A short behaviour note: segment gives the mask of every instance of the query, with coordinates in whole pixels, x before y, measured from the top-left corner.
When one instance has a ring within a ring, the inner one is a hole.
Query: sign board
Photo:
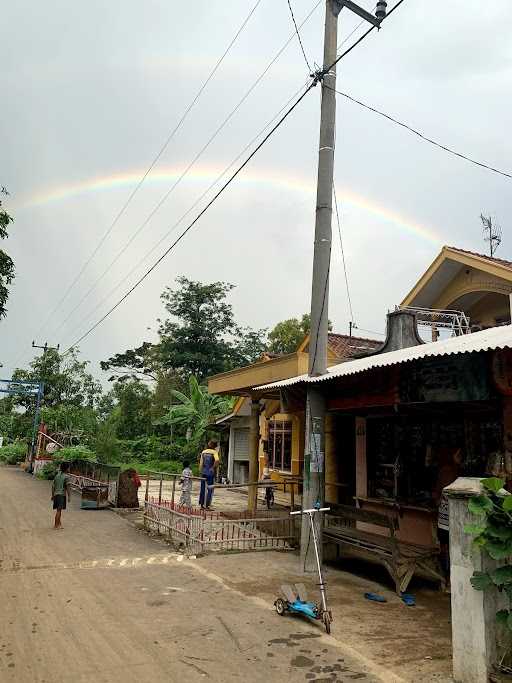
[[[14,380],[0,380],[0,393],[23,395],[38,395],[41,386],[39,382]]]

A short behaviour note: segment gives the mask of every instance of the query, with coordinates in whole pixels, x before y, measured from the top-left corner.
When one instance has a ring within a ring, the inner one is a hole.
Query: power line
[[[355,27],[340,44],[337,49],[339,50],[357,31],[364,23],[365,25],[365,18],[358,23]],[[377,6],[375,5],[373,9],[373,14],[375,11]]]
[[[219,190],[179,236],[135,283],[109,310],[68,348],[66,353],[83,341],[90,334],[121,305],[166,257],[194,226],[247,165],[251,160],[306,96],[316,85],[324,73],[332,68],[333,64],[330,68],[319,73],[295,102],[284,114],[246,159],[222,186]],[[335,63],[337,63],[354,49],[369,33],[368,31],[348,49],[337,58]],[[399,0],[388,14],[392,13],[405,0]],[[320,0],[302,23],[301,27],[321,2]],[[281,51],[282,52],[296,34],[293,34]]]
[[[299,29],[297,25],[291,3],[291,0],[287,0],[289,9],[291,16],[295,29],[298,40],[309,74],[311,74],[312,70],[306,54],[304,46],[301,37]]]
[[[342,237],[340,216],[339,214],[337,198],[335,186],[333,182],[333,192],[335,207],[335,212],[337,221],[337,225],[343,265],[346,288],[351,320],[354,323],[354,316],[350,292],[347,267],[345,258],[343,241]]]
[[[383,332],[379,332],[358,327],[357,325],[353,325],[352,328],[364,332],[372,334],[380,335],[381,336],[385,336],[385,333]]]
[[[40,331],[44,328],[66,299],[101,248],[141,187],[150,173],[157,163],[184,122],[188,115],[199,99],[205,89],[216,73],[252,16],[261,2],[261,0],[257,1],[235,34],[222,55],[218,60],[206,79],[201,86],[176,125],[172,130],[163,144],[115,217],[93,251],[67,289],[57,304],[40,327]]]
[[[293,32],[285,43],[268,64],[234,108],[215,131],[174,183],[162,197],[144,221],[137,229],[116,255],[107,267],[96,280],[66,317],[54,333],[59,332],[89,296],[103,278],[110,272],[112,268],[126,251],[136,238],[142,231],[199,159],[224,128],[268,72],[284,51],[295,37],[295,32]],[[301,28],[310,18],[322,1],[323,0],[319,0],[300,25]]]
[[[194,202],[186,211],[159,240],[109,292],[83,319],[88,320],[133,274],[157,249],[175,230],[183,221],[200,203],[219,182],[250,148],[279,117],[281,113],[285,110],[307,85],[309,81],[309,78],[287,101],[275,115],[252,139],[242,150],[224,169],[210,185]]]
[[[491,171],[507,178],[512,179],[512,174],[501,170],[487,164],[474,159],[462,153],[456,151],[451,148],[446,146],[427,136],[403,122],[396,119],[390,115],[383,112],[351,96],[347,93],[335,89],[336,93],[344,97],[354,103],[404,128],[417,136],[423,140],[455,156],[487,170]]]
[[[179,236],[123,296],[95,324],[67,349],[66,353],[76,346],[82,341],[108,317],[114,311],[118,308],[120,304],[130,296],[133,292],[166,257],[192,228],[234,180],[263,146],[273,134],[284,122],[317,83],[314,80],[278,121],[246,159],[230,177],[213,197]]]
[[[377,27],[373,24],[365,33],[361,35],[359,39],[349,47],[349,48],[339,55],[333,63],[322,71],[323,74],[327,73],[342,59],[347,55],[369,35]],[[398,0],[398,2],[388,11],[386,16],[381,22],[389,18],[394,11],[405,1],[403,0]]]

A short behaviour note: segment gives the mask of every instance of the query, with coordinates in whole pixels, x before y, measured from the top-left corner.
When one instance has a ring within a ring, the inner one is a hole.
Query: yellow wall
[[[262,476],[264,465],[263,441],[267,441],[269,432],[269,420],[272,419],[278,421],[288,421],[292,423],[291,474],[298,476],[302,475],[302,467],[304,448],[304,421],[301,414],[281,413],[274,410],[278,402],[274,401],[265,401],[265,408],[260,417],[260,449],[259,453],[260,471],[260,477]],[[273,479],[278,481],[282,480],[280,472],[274,469],[271,473]]]

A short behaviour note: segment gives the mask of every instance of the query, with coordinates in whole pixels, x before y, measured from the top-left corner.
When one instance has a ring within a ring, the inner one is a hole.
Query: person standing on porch
[[[199,466],[200,476],[202,476],[199,503],[201,508],[210,508],[213,494],[213,489],[208,487],[214,484],[219,461],[219,457],[217,449],[217,441],[209,441],[207,448],[202,451],[199,462]]]

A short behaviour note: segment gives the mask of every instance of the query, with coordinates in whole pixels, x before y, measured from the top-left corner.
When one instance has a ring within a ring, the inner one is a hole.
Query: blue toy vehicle
[[[323,621],[327,633],[330,634],[330,627],[332,620],[332,613],[327,607],[325,588],[321,568],[318,551],[318,543],[316,531],[313,519],[313,514],[329,510],[329,508],[315,508],[313,509],[289,513],[293,515],[300,514],[308,514],[310,522],[319,578],[319,585],[321,597],[321,606],[313,602],[307,600],[307,594],[304,584],[297,584],[292,587],[288,585],[281,586],[282,595],[279,596],[274,603],[277,613],[282,616],[287,612],[292,613],[301,614],[309,618]]]

